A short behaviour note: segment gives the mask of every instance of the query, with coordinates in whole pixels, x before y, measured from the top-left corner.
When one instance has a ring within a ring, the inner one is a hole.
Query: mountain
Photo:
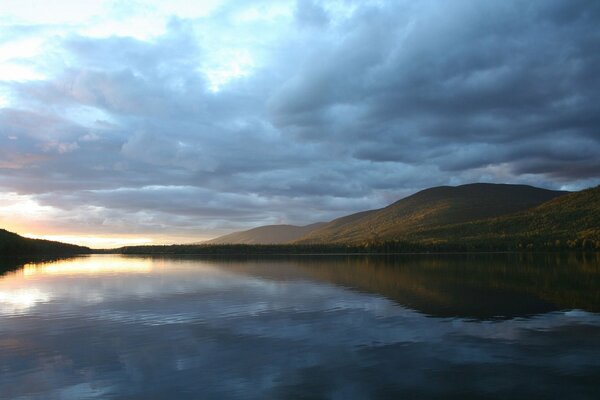
[[[316,223],[305,226],[283,225],[271,225],[263,226],[244,231],[231,233],[202,243],[204,244],[281,244],[294,241],[303,236],[324,225],[324,223]]]
[[[412,240],[434,242],[455,241],[459,240],[465,244],[486,242],[492,245],[499,243],[512,244],[517,247],[546,248],[600,248],[600,186],[572,193],[554,199],[533,208],[508,215],[476,221],[445,226],[422,231],[415,235]]]
[[[0,256],[9,256],[16,255],[21,256],[44,255],[56,255],[79,254],[83,254],[92,252],[89,248],[75,245],[52,241],[27,238],[0,228]]]
[[[531,208],[566,194],[567,192],[549,190],[523,185],[477,183],[453,187],[449,186],[436,187],[424,190],[400,200],[384,208],[350,215],[332,221],[296,240],[298,244],[343,243],[382,242],[394,240],[411,240],[415,236],[423,237],[419,233],[438,227],[496,217],[513,213]]]
[[[400,200],[384,208],[349,215],[329,222],[294,228],[313,229],[296,240],[287,241],[282,232],[287,232],[290,226],[267,226],[225,236],[200,245],[158,246],[141,246],[116,249],[119,253],[132,254],[223,254],[236,255],[259,254],[383,253],[459,251],[512,251],[522,249],[537,250],[600,249],[600,186],[577,192],[554,191],[520,185],[490,184],[471,184],[455,187],[438,187],[425,190]],[[254,235],[263,231],[264,236]]]

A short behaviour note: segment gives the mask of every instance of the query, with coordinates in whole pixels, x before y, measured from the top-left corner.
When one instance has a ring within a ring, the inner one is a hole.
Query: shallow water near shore
[[[146,257],[98,255],[9,266],[0,277],[0,399],[309,399],[430,398],[595,398],[600,391],[600,254],[483,254],[479,255],[217,257]]]

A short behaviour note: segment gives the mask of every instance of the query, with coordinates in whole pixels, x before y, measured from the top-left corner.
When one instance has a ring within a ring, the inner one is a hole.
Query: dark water
[[[211,258],[155,258],[96,256],[16,266],[5,260],[0,269],[18,268],[0,276],[0,399],[276,399],[515,398],[600,399],[600,255],[547,255],[518,255],[366,257],[297,257],[257,259]]]

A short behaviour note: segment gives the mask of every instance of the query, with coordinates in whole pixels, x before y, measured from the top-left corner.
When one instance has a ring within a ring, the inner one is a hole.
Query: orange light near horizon
[[[145,245],[154,243],[154,240],[149,238],[137,238],[114,236],[100,236],[78,235],[41,235],[30,233],[26,233],[21,236],[34,239],[40,239],[63,242],[95,248],[115,248],[124,246],[141,245]]]
[[[123,273],[130,273],[134,274],[145,273],[150,273],[153,269],[153,260],[129,258],[125,260],[111,257],[102,257],[98,259],[92,258],[86,258],[42,264],[38,263],[33,263],[24,265],[22,271],[24,277],[27,278],[49,275],[93,275]]]

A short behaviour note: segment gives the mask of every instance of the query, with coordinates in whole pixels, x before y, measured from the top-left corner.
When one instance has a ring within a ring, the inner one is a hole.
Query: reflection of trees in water
[[[11,256],[7,257],[0,257],[0,277],[5,274],[9,272],[17,270],[28,264],[44,265],[46,264],[55,263],[56,261],[69,259],[75,257],[22,257]]]
[[[298,265],[309,271],[313,277],[362,290],[381,294],[402,304],[431,315],[442,316],[459,316],[479,318],[502,316],[509,317],[539,313],[554,310],[577,308],[595,312],[600,311],[600,254],[488,254],[484,255],[431,255],[384,257],[350,257],[322,262],[298,262]]]
[[[383,295],[403,305],[430,315],[443,317],[458,316],[472,318],[515,317],[565,309],[581,309],[593,312],[600,312],[600,254],[566,253],[512,253],[508,254],[469,254],[378,256],[333,256],[267,257],[259,259],[251,257],[225,258],[219,257],[212,259],[217,263],[244,274],[257,275],[263,278],[279,280],[294,279],[308,279],[327,282],[367,292]]]

